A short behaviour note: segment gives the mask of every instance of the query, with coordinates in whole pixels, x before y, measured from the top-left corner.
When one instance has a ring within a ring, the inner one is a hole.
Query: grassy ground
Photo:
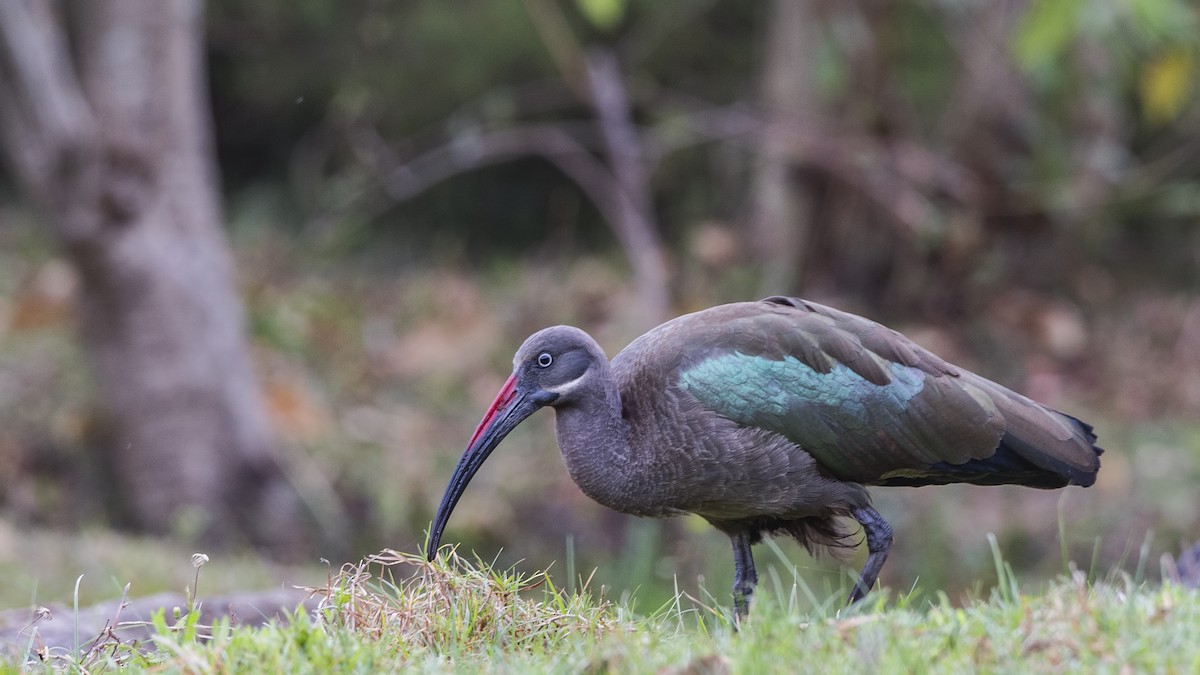
[[[598,599],[585,587],[575,594],[557,589],[543,573],[530,576],[494,572],[489,566],[451,556],[448,562],[426,563],[419,557],[387,551],[343,570],[314,591],[327,601],[319,615],[257,630],[194,626],[185,616],[158,624],[157,652],[146,657],[113,639],[93,654],[53,653],[45,667],[80,665],[94,673],[119,666],[200,673],[267,672],[621,672],[712,673],[735,672],[1198,672],[1200,665],[1200,593],[1179,586],[1142,583],[1129,574],[1113,574],[1104,582],[1091,583],[1077,570],[1039,591],[1026,594],[996,554],[998,583],[986,596],[957,605],[944,595],[925,600],[878,591],[858,606],[844,610],[835,596],[808,610],[811,592],[800,580],[765,579],[749,620],[735,631],[721,602],[683,596],[647,615],[632,615],[624,605]]]

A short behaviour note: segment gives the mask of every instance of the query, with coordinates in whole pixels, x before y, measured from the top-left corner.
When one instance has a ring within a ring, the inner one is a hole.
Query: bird
[[[506,435],[538,409],[549,406],[555,410],[557,442],[570,477],[589,498],[621,513],[660,518],[695,513],[730,538],[734,558],[733,619],[746,617],[758,579],[751,548],[766,536],[790,536],[814,554],[856,547],[865,539],[868,555],[847,600],[852,605],[873,589],[894,540],[891,526],[873,507],[867,486],[990,485],[1012,484],[1044,489],[1095,483],[1102,453],[1092,426],[946,361],[896,331],[860,316],[799,298],[774,296],[759,301],[730,303],[679,316],[639,336],[610,360],[594,338],[579,328],[553,325],[529,336],[514,355],[513,370],[468,441],[432,521],[425,554],[433,562],[449,517],[472,478]]]

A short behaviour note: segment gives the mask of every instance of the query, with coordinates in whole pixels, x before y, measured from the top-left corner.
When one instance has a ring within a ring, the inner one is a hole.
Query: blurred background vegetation
[[[884,583],[957,593],[990,576],[985,532],[994,532],[1017,571],[1037,577],[1061,570],[1060,543],[1081,563],[1105,571],[1147,546],[1151,561],[1200,537],[1200,10],[1187,0],[670,1],[208,0],[205,49],[225,212],[249,317],[252,353],[287,472],[312,518],[303,560],[345,560],[386,546],[415,550],[469,433],[508,373],[511,354],[530,331],[560,322],[594,333],[610,355],[658,320],[722,302],[793,293],[863,314],[901,330],[940,355],[1094,423],[1107,453],[1095,488],[1052,493],[1000,488],[879,489],[876,500],[898,533]],[[0,518],[21,529],[96,530],[117,525],[103,460],[104,408],[76,338],[71,306],[79,280],[10,178],[0,174]],[[726,589],[727,541],[698,521],[640,522],[594,506],[572,486],[557,456],[549,413],[505,442],[468,491],[446,537],[489,558],[568,573],[565,561],[619,592],[635,588],[649,606],[674,587]],[[182,519],[172,536],[185,542],[195,534]]]

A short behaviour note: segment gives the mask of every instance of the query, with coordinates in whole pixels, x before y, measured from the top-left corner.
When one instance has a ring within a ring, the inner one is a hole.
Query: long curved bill
[[[516,376],[512,375],[505,383],[474,432],[450,480],[434,519],[427,543],[427,558],[431,561],[435,559],[438,545],[450,515],[470,481],[496,446],[517,426],[542,406],[517,388]]]

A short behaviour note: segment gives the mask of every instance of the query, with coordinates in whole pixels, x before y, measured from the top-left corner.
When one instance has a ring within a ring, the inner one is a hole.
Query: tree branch
[[[812,143],[785,143],[786,139],[798,132],[806,137],[819,123],[822,116],[813,81],[818,44],[813,3],[809,0],[776,0],[770,3],[765,63],[759,85],[764,121],[758,134],[753,182],[754,209],[751,218],[751,240],[756,256],[762,263],[761,293],[768,294],[790,291],[801,277],[805,251],[820,224],[814,221],[812,184],[796,180],[793,168],[811,163],[806,154],[812,150]]]
[[[647,321],[652,325],[665,319],[669,305],[668,274],[654,219],[649,175],[645,166],[640,138],[632,119],[632,112],[622,79],[620,67],[616,54],[610,49],[596,48],[589,51],[585,59],[592,104],[595,110],[620,197],[616,202],[619,207],[618,219],[611,222],[631,261]]]
[[[360,156],[368,157],[377,172],[377,180],[387,196],[395,201],[408,201],[436,184],[462,173],[524,157],[537,156],[549,161],[580,187],[607,222],[615,224],[632,205],[621,203],[628,199],[617,183],[611,171],[579,142],[554,125],[538,125],[478,133],[459,137],[444,145],[422,154],[406,162],[400,161],[377,134],[361,132],[351,136]],[[617,232],[618,239],[624,244],[621,234]]]
[[[400,161],[373,129],[361,127],[349,137],[359,155],[375,168],[380,186],[390,199],[404,202],[440,182],[464,172],[526,156],[540,156],[553,164],[582,189],[612,228],[633,269],[646,321],[656,323],[665,317],[669,306],[668,276],[664,257],[654,224],[648,174],[642,150],[644,142],[631,117],[615,56],[609,53],[588,60],[590,86],[594,89],[593,99],[600,122],[600,139],[612,166],[607,165],[577,139],[563,130],[563,124],[522,126],[498,130],[461,133],[447,143],[407,161]],[[697,126],[710,135],[745,132],[744,124],[725,124],[734,127],[732,132],[722,129],[722,115],[709,115],[710,120],[697,115]]]

